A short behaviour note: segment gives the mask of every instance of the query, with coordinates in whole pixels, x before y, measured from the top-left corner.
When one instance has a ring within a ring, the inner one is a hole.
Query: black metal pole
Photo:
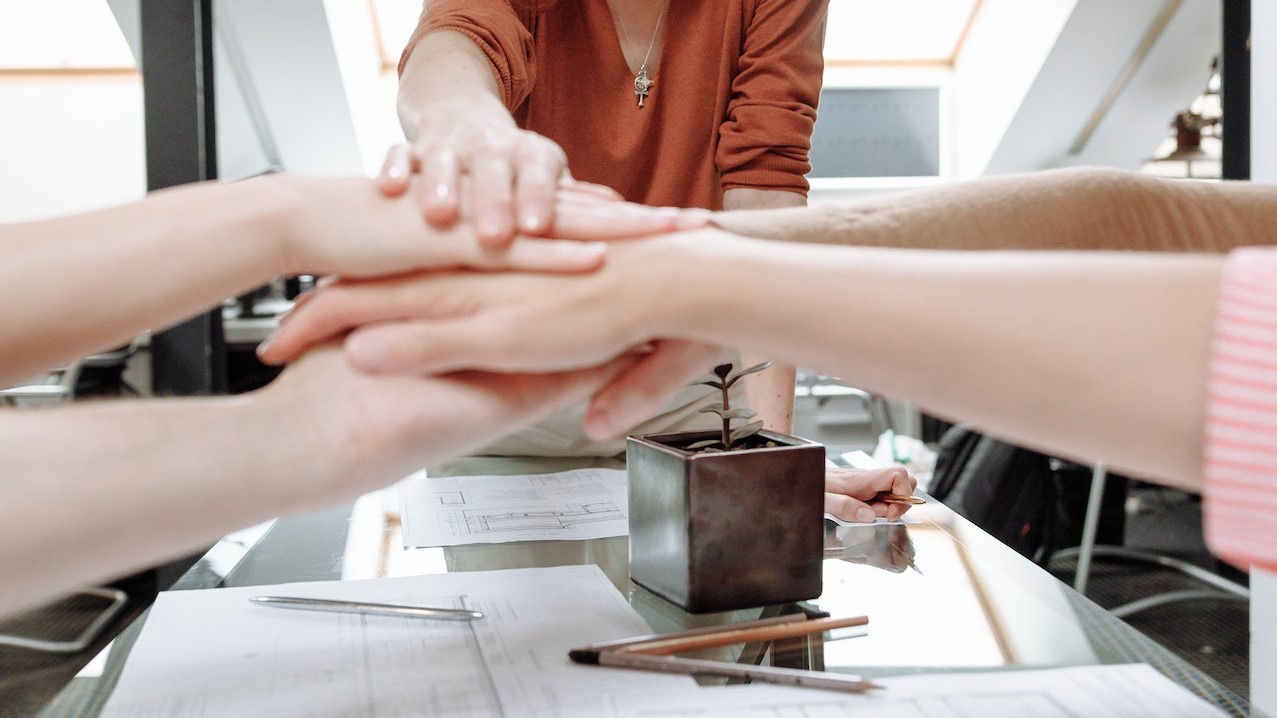
[[[1251,96],[1251,76],[1250,45],[1251,27],[1251,0],[1222,0],[1222,24],[1223,28],[1221,82],[1222,124],[1222,178],[1234,180],[1250,180]]]
[[[140,11],[148,191],[217,178],[213,81],[213,0],[141,0]],[[220,308],[153,335],[151,345],[153,391],[158,395],[216,394],[226,391],[226,355]]]

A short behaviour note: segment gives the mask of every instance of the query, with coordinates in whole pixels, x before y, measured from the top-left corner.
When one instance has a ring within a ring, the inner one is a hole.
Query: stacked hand
[[[704,212],[645,207],[620,201],[610,190],[570,180],[565,173],[519,170],[529,185],[554,180],[550,198],[530,187],[514,189],[509,176],[492,170],[504,192],[460,191],[476,184],[473,159],[463,167],[448,159],[447,151],[422,158],[416,149],[392,149],[378,187],[383,197],[368,196],[368,208],[328,226],[298,227],[298,236],[362,236],[362,244],[308,241],[289,264],[299,271],[339,273],[342,277],[300,301],[274,338],[258,350],[268,363],[294,362],[311,349],[342,338],[348,366],[384,381],[409,381],[442,395],[440,382],[421,377],[465,370],[467,379],[451,388],[471,394],[487,389],[487,396],[532,385],[536,401],[559,406],[555,397],[576,396],[594,380],[585,430],[593,438],[614,437],[657,412],[669,396],[715,361],[719,348],[690,338],[671,338],[643,321],[638,305],[661,288],[620,289],[669,247],[691,242],[712,248],[716,231],[701,229],[708,219]],[[861,471],[833,470],[827,477],[826,510],[846,520],[871,521],[876,515],[896,519],[908,507],[872,501],[879,492],[912,493],[914,482],[903,469]],[[450,427],[470,440],[456,450],[468,449],[530,420],[534,413],[523,403],[509,411],[510,422],[493,421],[493,411],[512,409],[499,403],[431,402],[418,411],[448,406]],[[370,231],[368,220],[381,210],[393,217],[393,231]],[[513,234],[516,216],[520,227],[537,228],[542,237]],[[548,374],[541,383],[522,371]],[[491,222],[494,213],[508,216],[505,224]],[[422,233],[422,216],[435,228]],[[643,237],[643,242],[599,243]],[[677,233],[662,241],[652,235]]]

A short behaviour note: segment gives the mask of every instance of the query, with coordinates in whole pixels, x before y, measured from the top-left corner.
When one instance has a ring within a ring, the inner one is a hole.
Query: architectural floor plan
[[[575,540],[627,535],[628,530],[626,480],[625,471],[611,469],[580,469],[561,473],[510,476],[472,476],[441,478],[411,478],[399,484],[404,542],[407,547],[421,547],[536,540]]]

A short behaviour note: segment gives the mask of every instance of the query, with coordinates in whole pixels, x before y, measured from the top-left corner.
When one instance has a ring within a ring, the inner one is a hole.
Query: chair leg
[[[1074,587],[1079,594],[1085,595],[1097,536],[1099,519],[1101,513],[1106,479],[1106,471],[1102,463],[1097,463],[1093,470],[1092,480],[1078,556]]]
[[[41,652],[65,654],[76,653],[83,650],[91,644],[123,609],[128,600],[128,595],[119,589],[102,587],[81,588],[75,593],[95,596],[108,600],[108,604],[85,629],[80,635],[68,641],[53,641],[23,636],[7,635],[0,635],[0,646],[9,646]]]

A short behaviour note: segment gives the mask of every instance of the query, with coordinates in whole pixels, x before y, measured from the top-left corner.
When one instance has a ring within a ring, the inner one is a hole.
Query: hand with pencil
[[[922,502],[912,496],[918,482],[904,467],[890,466],[881,468],[865,469],[830,467],[826,468],[825,489],[825,512],[849,522],[871,523],[880,516],[890,520],[898,519],[915,503]]]

